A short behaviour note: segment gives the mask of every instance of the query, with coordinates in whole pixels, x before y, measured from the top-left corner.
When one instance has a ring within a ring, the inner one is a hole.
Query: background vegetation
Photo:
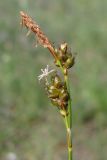
[[[107,142],[106,138],[107,132],[107,69],[106,65],[107,61],[107,0],[70,0],[66,1],[62,0],[29,0],[31,1],[23,0],[4,0],[0,2],[0,82],[0,159],[6,160],[10,153],[16,155],[18,160],[63,160],[67,159],[66,142],[66,134],[62,120],[57,111],[49,102],[42,87],[38,82],[37,77],[40,73],[40,68],[44,68],[47,63],[52,64],[52,58],[48,51],[39,46],[35,49],[35,40],[33,35],[27,38],[25,37],[26,31],[21,29],[19,11],[24,10],[28,12],[38,23],[55,45],[59,45],[62,42],[67,41],[75,53],[76,51],[76,62],[75,66],[71,72],[71,88],[73,103],[73,140],[74,146],[73,151],[74,160],[107,160]]]

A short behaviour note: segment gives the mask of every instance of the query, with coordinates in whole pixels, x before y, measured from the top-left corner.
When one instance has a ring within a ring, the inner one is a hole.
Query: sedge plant
[[[39,76],[38,77],[39,81],[43,80],[46,92],[48,97],[53,105],[56,106],[56,107],[63,118],[65,124],[67,135],[67,142],[68,156],[68,160],[72,160],[72,138],[71,134],[72,122],[72,102],[70,92],[69,73],[69,69],[74,65],[75,59],[75,58],[71,52],[68,47],[68,44],[66,43],[65,42],[60,45],[59,48],[55,48],[49,40],[48,38],[43,32],[37,23],[32,20],[32,18],[22,11],[20,12],[21,18],[21,25],[26,27],[28,30],[27,36],[28,34],[29,36],[30,32],[33,32],[36,37],[39,44],[48,49],[52,56],[54,60],[54,63],[57,68],[57,70],[53,69],[54,70],[49,70],[49,66],[47,65],[48,66],[44,69],[41,69],[42,74]],[[58,71],[59,69],[63,76],[60,75]]]

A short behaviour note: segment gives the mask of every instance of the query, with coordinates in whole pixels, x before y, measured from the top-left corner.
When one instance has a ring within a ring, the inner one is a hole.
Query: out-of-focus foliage
[[[0,81],[0,159],[4,159],[7,154],[11,152],[15,153],[19,158],[17,159],[36,160],[34,159],[55,160],[66,159],[66,139],[63,122],[61,118],[54,107],[50,106],[50,105],[43,89],[37,80],[37,77],[40,72],[40,68],[44,68],[47,64],[47,62],[52,65],[52,58],[48,51],[40,47],[36,48],[34,46],[36,42],[32,33],[30,37],[26,37],[27,30],[20,28],[20,20],[19,11],[22,10],[27,11],[37,22],[55,45],[59,45],[62,42],[67,41],[74,52],[76,56],[76,63],[70,77],[73,103],[73,127],[74,149],[74,159],[90,160],[103,160],[107,159],[106,151],[107,147],[106,135],[107,129],[107,97],[106,99],[107,93],[107,69],[106,65],[107,61],[107,46],[106,42],[107,36],[107,0],[89,0],[91,1],[83,0],[71,0],[66,1],[62,0],[9,0],[0,1]]]

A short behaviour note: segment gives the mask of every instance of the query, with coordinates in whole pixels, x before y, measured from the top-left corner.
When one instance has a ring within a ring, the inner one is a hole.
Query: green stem
[[[64,68],[62,66],[59,60],[57,62],[58,66],[59,65],[64,76],[64,78],[66,85],[69,95],[68,108],[68,115],[65,116],[64,119],[66,127],[67,132],[67,136],[68,150],[68,160],[72,160],[72,141],[71,134],[72,120],[71,115],[72,111],[71,107],[72,107],[71,101],[70,88],[68,77],[68,73],[65,74]]]
[[[69,124],[69,128],[73,127],[72,126],[72,120],[71,116],[72,112],[71,107],[72,106],[71,101],[70,88],[68,77],[68,74],[63,77],[65,77],[65,81],[69,95],[68,107],[68,111],[69,115],[68,113]]]
[[[72,121],[71,114],[72,114],[71,110],[72,112],[71,107],[71,102],[70,89],[68,77],[68,73],[66,76],[65,74],[65,80],[67,88],[69,95],[68,108],[68,127],[70,128],[67,128],[68,140],[68,160],[72,160],[72,144],[71,133]]]
[[[72,148],[71,135],[71,129],[69,127],[68,119],[66,115],[64,118],[64,121],[66,126],[67,134],[67,138],[68,152],[68,160],[72,160]]]

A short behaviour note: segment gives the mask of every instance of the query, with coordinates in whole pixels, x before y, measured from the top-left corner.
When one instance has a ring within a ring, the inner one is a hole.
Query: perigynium
[[[63,75],[63,77],[61,77],[57,71],[56,69],[49,70],[49,66],[47,65],[48,66],[44,69],[41,69],[42,74],[38,76],[39,81],[44,80],[44,84],[47,95],[53,105],[56,106],[56,107],[61,115],[63,117],[66,128],[67,136],[68,156],[68,160],[72,160],[72,139],[71,135],[72,121],[72,107],[70,91],[69,78],[69,69],[73,66],[75,62],[75,58],[68,48],[68,44],[67,43],[63,43],[58,47],[60,48],[55,48],[44,33],[43,32],[37,23],[32,20],[32,18],[22,11],[20,12],[21,18],[21,25],[26,27],[28,30],[27,36],[31,33],[29,32],[33,32],[37,39],[39,44],[43,46],[45,48],[47,48],[52,55],[54,59],[54,63],[62,73]]]

